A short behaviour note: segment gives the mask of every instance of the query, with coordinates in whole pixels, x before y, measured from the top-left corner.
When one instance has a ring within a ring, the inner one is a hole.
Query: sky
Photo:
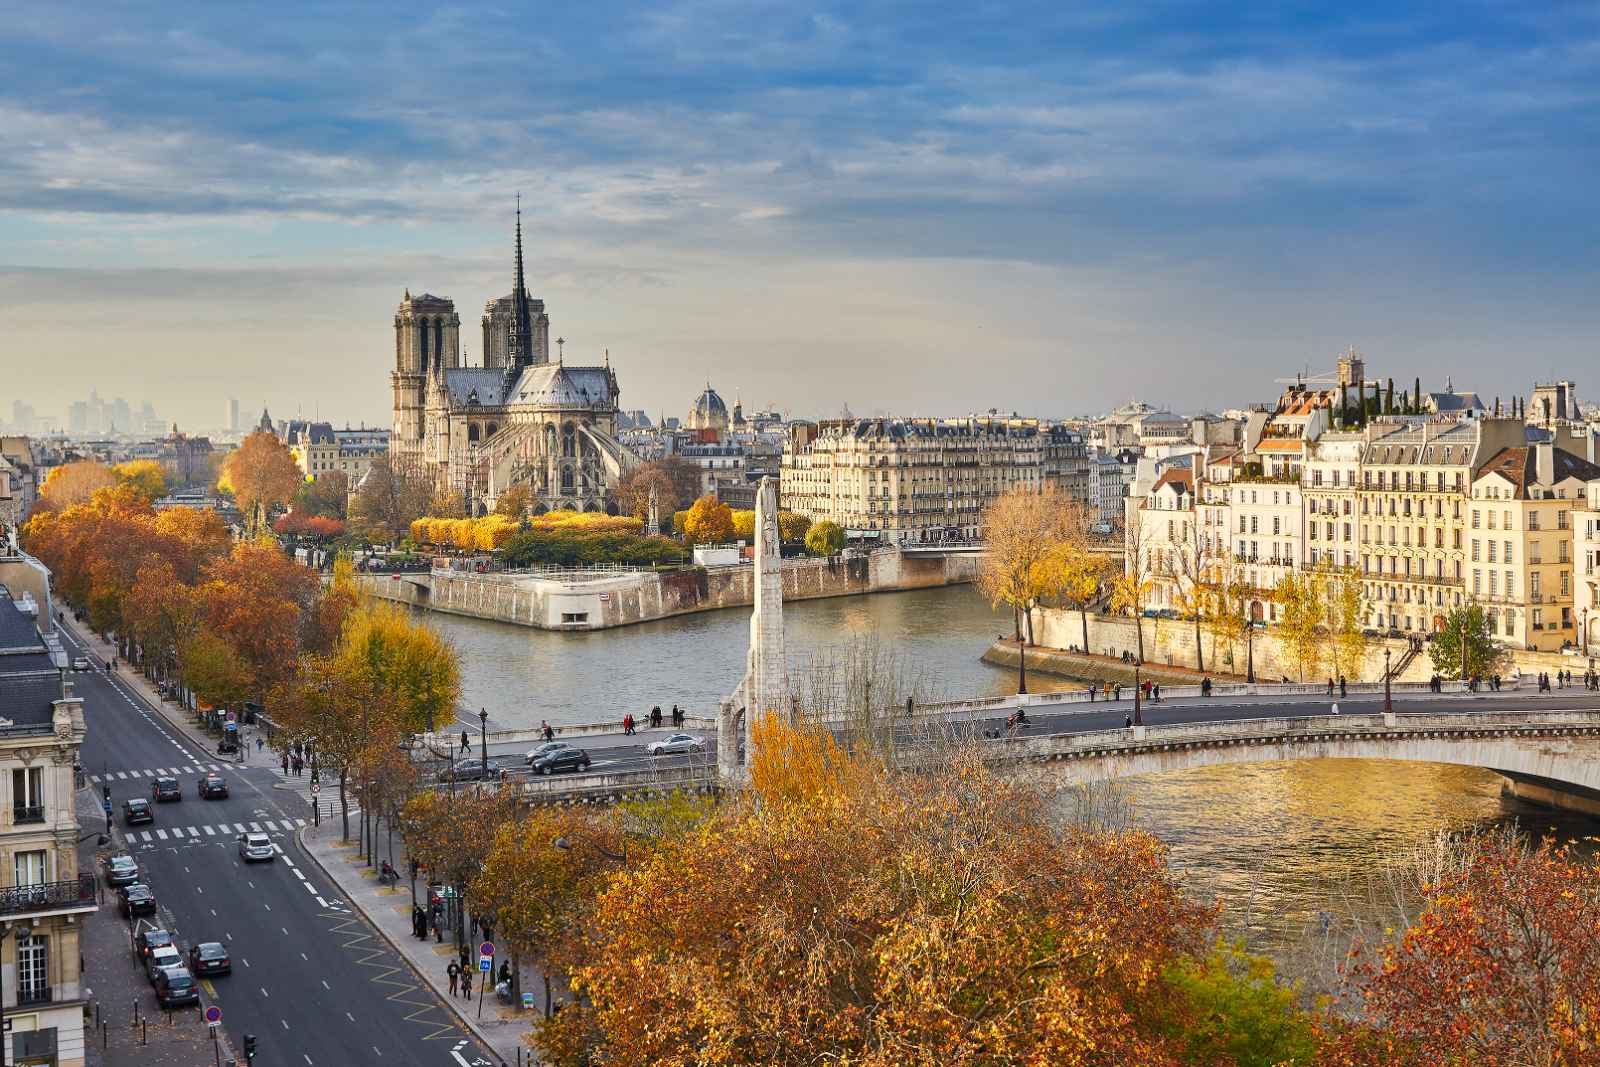
[[[1324,372],[1353,344],[1374,374],[1507,396],[1553,376],[1576,378],[1580,397],[1598,398],[1600,98],[1600,8],[1593,3],[1109,3],[781,2],[314,4],[34,5],[0,29],[0,419],[16,395],[53,414],[96,386],[200,431],[220,424],[225,396],[245,407],[388,425],[394,308],[407,288],[455,299],[469,363],[479,359],[482,304],[511,290],[513,203],[522,195],[530,290],[543,299],[570,363],[612,359],[627,407],[682,416],[707,381],[728,399],[808,417],[877,413],[955,415],[994,408],[1051,417],[1103,410],[1135,397],[1186,411],[1268,399],[1296,371]]]

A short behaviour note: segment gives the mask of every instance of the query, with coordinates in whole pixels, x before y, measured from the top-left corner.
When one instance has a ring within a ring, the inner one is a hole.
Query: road
[[[223,763],[176,731],[119,677],[97,671],[71,675],[85,706],[87,736],[80,760],[97,793],[108,784],[119,824],[123,799],[149,795],[150,780],[158,771],[175,772],[183,787],[182,801],[157,805],[154,827],[123,828],[134,856],[157,897],[161,923],[183,947],[204,941],[223,941],[233,959],[233,974],[203,981],[204,1002],[222,1009],[224,1028],[236,1053],[246,1032],[258,1037],[257,1066],[379,1064],[401,1067],[477,1067],[495,1062],[299,848],[292,831],[310,815],[299,795],[273,788],[278,777],[267,767]],[[275,862],[246,865],[238,857],[236,838],[240,826],[268,831],[281,853]],[[231,789],[228,799],[200,800],[195,787],[201,768],[220,767]],[[75,655],[83,645],[70,630],[65,641]],[[145,1009],[156,1012],[153,993]]]

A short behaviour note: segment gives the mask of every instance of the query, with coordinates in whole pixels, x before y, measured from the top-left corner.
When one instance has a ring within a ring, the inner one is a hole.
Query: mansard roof
[[[575,367],[558,363],[533,365],[525,369],[511,391],[509,403],[528,403],[550,407],[611,407],[613,403],[611,372],[605,367]]]

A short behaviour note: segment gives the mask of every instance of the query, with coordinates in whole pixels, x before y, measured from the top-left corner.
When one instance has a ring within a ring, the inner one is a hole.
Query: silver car
[[[705,751],[705,745],[703,739],[694,735],[683,733],[676,733],[662,740],[652,742],[647,745],[647,752],[651,755],[673,754]]]
[[[540,744],[526,753],[525,762],[531,765],[536,760],[552,752],[572,747],[567,741],[549,741]]]
[[[237,836],[239,854],[245,862],[270,861],[275,859],[276,854],[269,838],[265,833],[249,832]]]

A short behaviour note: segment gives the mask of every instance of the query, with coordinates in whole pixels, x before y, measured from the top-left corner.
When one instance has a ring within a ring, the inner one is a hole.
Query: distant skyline
[[[175,7],[36,8],[0,30],[0,294],[9,318],[0,365],[15,392],[48,416],[96,387],[200,428],[219,425],[224,397],[239,396],[243,423],[259,417],[258,397],[282,418],[319,401],[323,418],[389,424],[394,309],[406,287],[455,299],[472,361],[483,302],[510,291],[512,198],[523,194],[531,281],[573,363],[612,355],[626,408],[682,416],[706,380],[731,399],[823,417],[839,411],[956,414],[993,407],[1051,416],[1107,409],[1134,397],[1186,411],[1270,398],[1273,378],[1328,369],[1346,344],[1363,350],[1372,373],[1509,397],[1553,376],[1575,378],[1580,397],[1600,396],[1594,338],[1600,333],[1593,177],[1600,165],[1600,9],[1585,4],[1412,6],[1355,2],[1320,11],[1272,4],[786,4],[695,0],[540,10],[469,3],[428,10],[375,4]]]

